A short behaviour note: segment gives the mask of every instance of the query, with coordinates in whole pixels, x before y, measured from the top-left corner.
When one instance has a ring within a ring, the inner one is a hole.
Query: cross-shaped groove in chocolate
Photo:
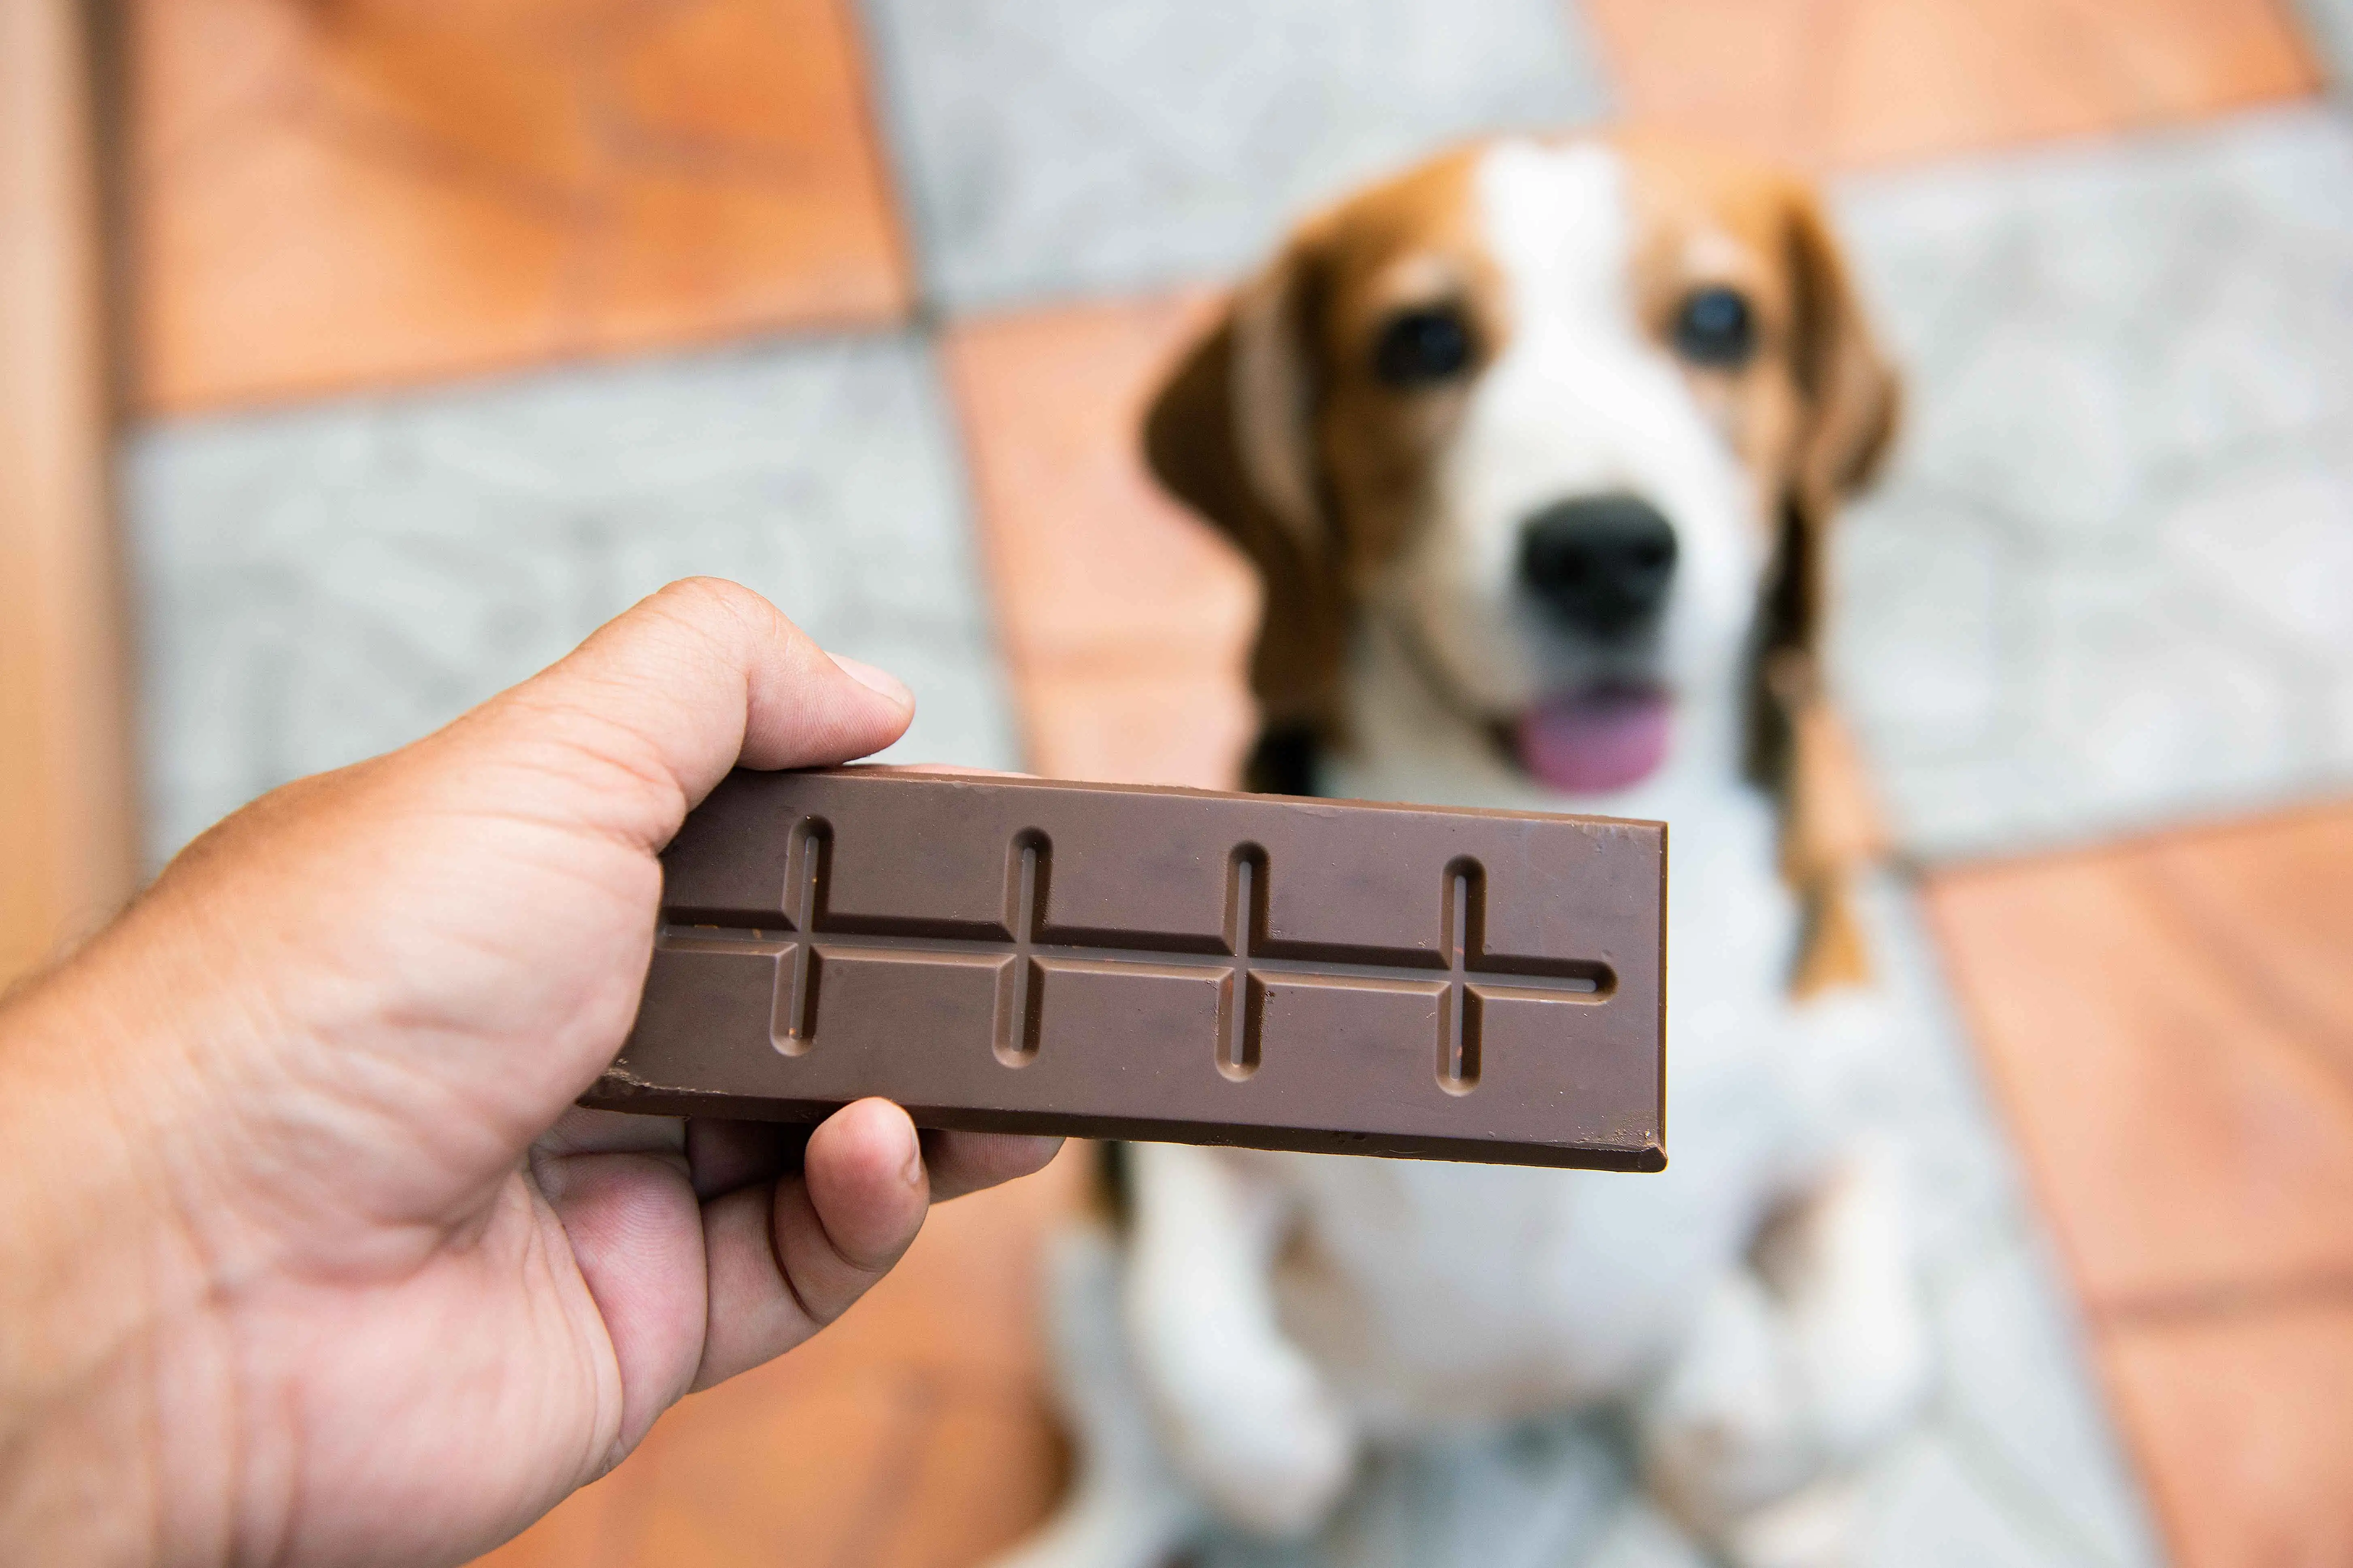
[[[1135,946],[1117,944],[1118,932],[1088,931],[1089,942],[1066,941],[1050,921],[1051,844],[1043,831],[1024,827],[1008,842],[1002,935],[950,935],[923,918],[860,918],[852,932],[831,927],[828,902],[833,827],[819,816],[797,823],[789,839],[786,879],[791,933],[703,924],[661,926],[657,941],[663,947],[763,952],[781,957],[774,1010],[776,1047],[786,1056],[802,1056],[818,1042],[822,975],[828,961],[851,958],[988,967],[996,973],[991,1048],[1004,1065],[1018,1068],[1038,1058],[1049,970],[1211,974],[1219,986],[1215,1064],[1223,1077],[1245,1081],[1260,1066],[1271,976],[1284,984],[1396,991],[1440,1000],[1435,1079],[1450,1095],[1468,1094],[1480,1081],[1482,1007],[1493,1000],[1603,1003],[1615,988],[1611,969],[1597,960],[1495,959],[1484,945],[1485,871],[1475,859],[1459,858],[1445,868],[1438,910],[1442,942],[1435,963],[1394,950],[1279,941],[1269,933],[1270,865],[1265,850],[1252,842],[1237,846],[1227,860],[1223,953],[1160,945],[1166,940],[1137,932]]]

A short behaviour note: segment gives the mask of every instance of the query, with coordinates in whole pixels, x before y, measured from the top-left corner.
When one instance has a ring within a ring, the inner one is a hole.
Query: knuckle
[[[752,589],[728,579],[709,575],[698,575],[676,580],[657,593],[656,599],[670,601],[696,622],[726,622],[746,630],[758,628],[775,611],[765,599]]]

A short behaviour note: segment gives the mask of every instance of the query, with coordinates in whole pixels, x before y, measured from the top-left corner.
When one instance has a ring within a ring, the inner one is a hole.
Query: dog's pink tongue
[[[1516,740],[1521,763],[1533,776],[1559,790],[1576,793],[1607,792],[1631,786],[1656,770],[1664,758],[1670,738],[1672,708],[1664,692],[1631,688],[1605,688],[1545,699],[1524,712],[1517,724]]]

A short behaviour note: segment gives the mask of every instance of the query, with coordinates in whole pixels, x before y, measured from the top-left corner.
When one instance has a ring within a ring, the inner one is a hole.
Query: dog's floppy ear
[[[1220,321],[1185,356],[1152,403],[1145,426],[1145,455],[1158,481],[1233,539],[1258,569],[1264,589],[1262,617],[1250,665],[1251,685],[1268,730],[1303,730],[1328,738],[1337,723],[1338,680],[1347,632],[1345,581],[1315,447],[1314,417],[1318,389],[1312,335],[1313,257],[1303,240],[1236,290]]]
[[[1840,503],[1874,476],[1894,440],[1900,405],[1900,385],[1877,344],[1818,200],[1810,190],[1792,182],[1786,194],[1784,240],[1792,288],[1791,360],[1800,405],[1799,432],[1782,501],[1778,563],[1769,597],[1759,694],[1759,763],[1782,796],[1781,868],[1804,906],[1805,927],[1792,984],[1799,995],[1868,979],[1870,964],[1852,902],[1855,873],[1879,849],[1875,818],[1862,793],[1854,749],[1827,694],[1822,670],[1828,605],[1830,531]]]
[[[1779,582],[1776,584],[1774,639],[1778,648],[1794,648],[1810,659],[1820,655],[1827,590],[1827,537],[1841,501],[1873,479],[1893,443],[1901,405],[1900,384],[1880,349],[1817,198],[1809,188],[1792,182],[1784,196],[1786,262],[1792,286],[1791,360],[1799,404],[1799,433],[1783,498]]]

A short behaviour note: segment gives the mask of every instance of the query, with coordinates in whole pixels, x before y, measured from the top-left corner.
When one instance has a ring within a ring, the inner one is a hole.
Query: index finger
[[[650,849],[667,843],[690,810],[735,765],[771,770],[846,761],[877,751],[900,737],[913,715],[913,700],[902,684],[880,670],[829,655],[760,595],[732,582],[700,577],[673,583],[607,623],[563,660],[486,703],[459,723],[480,739],[584,751],[614,764],[627,784],[621,829]]]

